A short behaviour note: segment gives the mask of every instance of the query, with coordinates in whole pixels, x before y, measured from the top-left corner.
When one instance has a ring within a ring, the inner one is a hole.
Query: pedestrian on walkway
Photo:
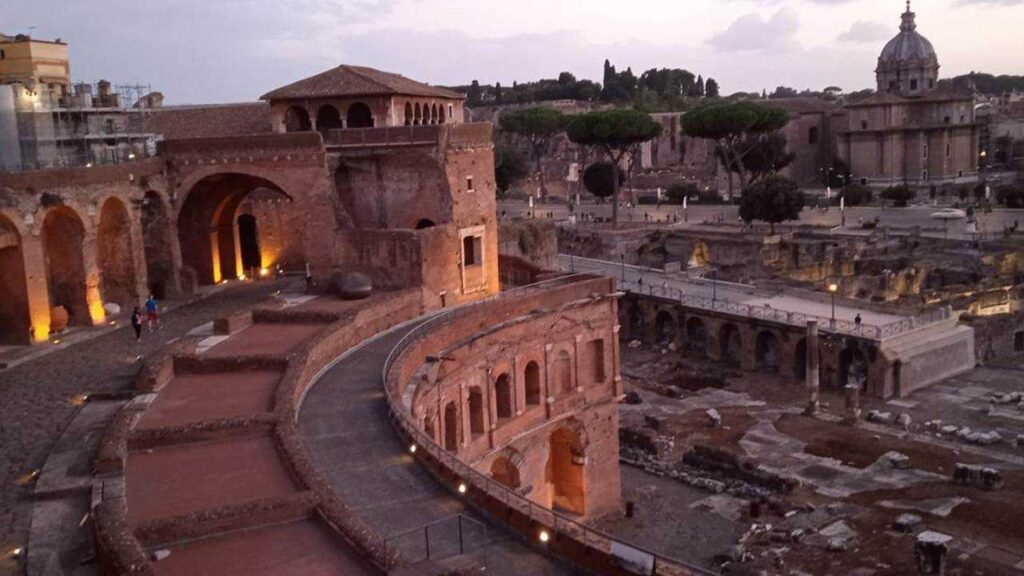
[[[862,322],[862,318],[860,313],[859,312],[856,316],[854,321],[855,323],[856,330],[859,332],[861,328]]]
[[[147,315],[147,319],[148,331],[152,332],[154,328],[161,328],[159,317],[158,303],[153,294],[150,294],[145,303],[145,307]]]
[[[138,307],[134,307],[130,317],[131,324],[133,329],[135,333],[136,340],[139,341],[141,340],[142,328],[142,316],[140,311]]]

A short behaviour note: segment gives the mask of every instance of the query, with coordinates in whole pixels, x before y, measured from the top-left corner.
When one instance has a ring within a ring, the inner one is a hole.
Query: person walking
[[[139,341],[141,340],[142,328],[142,316],[138,306],[135,306],[132,312],[130,317],[131,325],[135,333],[136,340]]]
[[[152,332],[155,325],[158,329],[163,327],[160,325],[159,316],[158,304],[153,294],[150,294],[145,303],[147,318],[148,331]]]
[[[862,318],[860,313],[858,313],[855,318],[854,323],[855,321],[855,327],[858,332],[861,330],[862,322]]]

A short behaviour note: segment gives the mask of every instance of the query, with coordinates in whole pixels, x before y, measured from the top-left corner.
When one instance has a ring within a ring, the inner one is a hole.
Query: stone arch
[[[362,102],[355,102],[349,106],[346,116],[346,124],[348,128],[370,128],[374,127],[374,120],[372,112],[368,105]]]
[[[540,405],[542,398],[541,373],[540,367],[536,361],[529,361],[524,370],[525,395],[527,405]]]
[[[178,237],[181,249],[182,265],[194,269],[200,284],[211,284],[240,276],[243,272],[237,216],[241,206],[252,193],[258,191],[260,196],[279,195],[287,200],[267,209],[281,216],[289,216],[292,209],[292,198],[282,187],[262,176],[238,172],[210,173],[200,178],[190,187],[178,213],[177,219]]]
[[[794,347],[794,355],[793,374],[795,378],[802,380],[806,379],[807,371],[807,338],[801,338]]]
[[[434,424],[434,415],[428,412],[423,418],[422,423],[422,428],[425,435],[430,438],[431,441],[436,441],[436,436]]]
[[[474,386],[469,388],[468,401],[469,405],[470,431],[473,436],[485,433],[484,404],[482,391],[479,386]]]
[[[245,273],[254,269],[258,269],[262,267],[262,261],[260,257],[259,230],[257,221],[255,216],[251,214],[239,214],[237,217],[237,227],[238,231],[240,255],[242,263],[241,270]]]
[[[422,111],[421,106],[419,102],[416,102],[414,110],[414,118],[413,125],[420,125],[422,122]]]
[[[572,360],[570,355],[566,350],[561,350],[555,356],[553,364],[553,370],[555,378],[556,389],[563,393],[568,393],[573,391],[575,387],[573,382],[572,365]]]
[[[643,340],[645,333],[645,321],[643,309],[639,302],[634,301],[628,310],[628,322],[629,334],[631,339]]]
[[[0,213],[0,344],[19,345],[31,343],[31,319],[28,298],[27,280],[21,236],[15,224]]]
[[[431,104],[431,124],[438,125],[438,108],[436,104]]]
[[[549,454],[546,470],[550,496],[549,508],[578,515],[585,515],[586,507],[584,474],[585,456],[585,444],[578,428],[563,426],[555,430],[549,438]]]
[[[868,370],[869,366],[867,357],[863,350],[853,344],[843,349],[840,353],[839,358],[839,369],[837,375],[837,383],[840,389],[848,385],[858,385],[863,393],[868,390]]]
[[[432,220],[424,218],[419,220],[416,224],[415,227],[416,230],[420,230],[435,227],[436,223]]]
[[[322,132],[327,130],[340,129],[345,127],[342,121],[340,113],[336,107],[330,104],[324,104],[318,109],[316,118],[317,118],[316,126],[318,131]]]
[[[445,124],[447,115],[445,111],[445,107],[443,103],[438,105],[438,119],[437,124]]]
[[[520,473],[518,466],[512,459],[504,455],[496,458],[492,463],[490,469],[491,477],[498,482],[509,488],[514,490],[520,488],[521,484]]]
[[[657,313],[655,325],[656,325],[657,342],[667,344],[675,341],[678,328],[677,327],[675,316],[667,310],[662,310]]]
[[[413,124],[414,118],[414,114],[411,102],[406,102],[404,110],[404,125],[409,126]]]
[[[511,383],[511,379],[507,373],[503,373],[495,380],[495,389],[496,411],[498,419],[505,419],[512,418],[514,414],[513,405],[513,396]]]
[[[87,297],[86,278],[83,250],[85,230],[82,220],[74,210],[65,206],[49,209],[44,218],[42,232],[45,256],[50,305],[54,308],[63,307],[68,313],[70,325],[91,325],[91,319]]]
[[[137,292],[131,236],[129,214],[123,202],[117,198],[111,197],[106,200],[101,207],[97,238],[97,261],[100,272],[100,294],[103,302],[117,304],[120,308],[128,310],[138,303],[140,296]]]
[[[460,427],[458,417],[458,410],[455,401],[449,401],[445,406],[443,416],[443,433],[444,431],[443,444],[445,450],[452,452],[458,451],[459,435],[458,431]]]
[[[164,299],[175,292],[174,271],[174,261],[171,242],[173,237],[171,227],[171,223],[167,206],[160,194],[151,190],[144,195],[141,214],[143,239],[148,289],[157,299]]]
[[[742,344],[742,338],[739,330],[736,325],[727,322],[720,327],[719,334],[720,358],[723,362],[737,366],[741,364]]]
[[[769,372],[777,373],[779,369],[781,361],[781,347],[779,337],[770,330],[763,330],[757,334],[755,345],[757,364],[759,369]]]
[[[707,355],[708,335],[705,323],[700,318],[692,317],[686,321],[686,334],[687,348],[705,355]]]
[[[283,121],[286,132],[303,132],[310,131],[312,128],[309,112],[304,108],[299,106],[291,106],[285,112]]]

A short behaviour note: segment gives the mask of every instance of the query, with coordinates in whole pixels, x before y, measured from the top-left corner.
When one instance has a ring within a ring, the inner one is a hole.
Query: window
[[[467,176],[466,179],[466,191],[469,192],[475,192],[473,176]]]
[[[867,130],[868,128],[868,121],[866,120],[862,120],[861,123],[861,127],[863,130]]]
[[[5,58],[5,52],[2,50],[0,50],[0,60],[6,59]]]
[[[914,91],[918,90],[918,80],[916,79],[911,79],[910,84],[910,91]]]
[[[483,434],[485,430],[484,425],[484,409],[483,396],[479,387],[471,387],[469,393],[470,429],[472,435]]]
[[[929,175],[928,170],[924,170],[922,173],[922,180],[924,181],[928,181],[929,179]]]
[[[606,379],[605,366],[605,362],[604,343],[603,339],[597,339],[589,342],[587,346],[589,360],[591,364],[593,383],[603,383]]]
[[[934,81],[933,79],[929,79],[929,88],[934,88]]]
[[[889,88],[890,92],[895,91],[897,87],[897,82],[894,80],[890,80],[889,83]]]
[[[929,145],[926,143],[923,144],[922,153],[922,158],[926,160],[928,159],[929,155]]]
[[[819,132],[818,127],[810,127],[808,134],[808,144],[813,145],[817,144],[818,140],[818,136]]]
[[[503,374],[498,377],[495,385],[496,399],[496,405],[497,417],[502,420],[513,417],[512,400],[512,394],[510,380],[508,374]]]
[[[950,158],[951,156],[951,144],[947,143],[946,146],[946,158]]]
[[[482,265],[481,242],[481,237],[477,236],[466,236],[463,240],[463,263],[466,267]]]
[[[448,104],[448,115],[449,119],[454,119],[454,108],[452,104]]]
[[[958,172],[958,176],[959,178],[963,178],[964,174],[964,172],[963,170],[959,170]]]
[[[527,364],[524,372],[525,382],[526,401],[528,405],[539,405],[541,401],[541,393],[540,370],[537,362],[532,361]]]

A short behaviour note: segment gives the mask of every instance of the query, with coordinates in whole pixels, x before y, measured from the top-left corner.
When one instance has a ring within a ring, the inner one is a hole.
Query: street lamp
[[[836,326],[836,295],[838,291],[839,287],[838,283],[832,281],[828,286],[828,290],[831,294],[832,298],[832,313],[830,323],[830,327],[834,329]]]
[[[717,274],[715,270],[710,270],[710,276],[712,281],[713,293],[712,304],[713,302],[713,310],[715,306],[717,301]]]
[[[574,244],[570,244],[569,247],[570,254],[571,268],[571,272],[575,274],[574,253]]]
[[[620,254],[621,268],[621,280],[623,284],[626,282],[626,274],[625,269],[624,254]]]

